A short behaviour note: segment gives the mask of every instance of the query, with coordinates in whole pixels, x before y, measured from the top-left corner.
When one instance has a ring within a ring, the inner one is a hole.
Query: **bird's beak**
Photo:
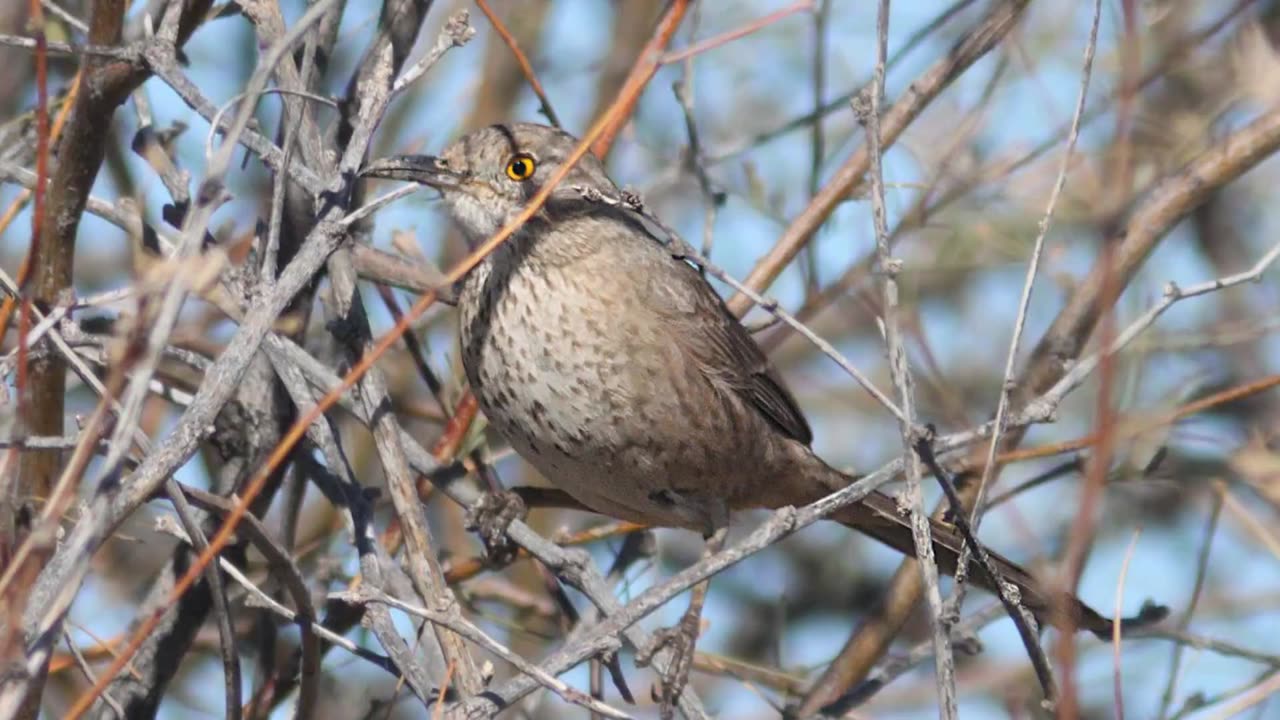
[[[395,180],[410,181],[436,188],[445,188],[456,187],[461,179],[461,174],[449,169],[438,157],[425,155],[397,155],[375,160],[359,171],[360,177],[372,177]]]

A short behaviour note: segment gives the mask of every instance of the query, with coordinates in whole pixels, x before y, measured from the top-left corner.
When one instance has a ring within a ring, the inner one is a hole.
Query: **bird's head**
[[[532,123],[512,123],[486,127],[467,134],[447,146],[437,155],[404,155],[388,157],[372,162],[361,171],[361,176],[410,181],[430,186],[440,191],[452,217],[473,242],[489,237],[520,212],[567,159],[579,141],[560,129]],[[589,154],[580,160],[558,186],[568,198],[574,186],[589,187],[615,195],[617,190],[598,159]]]

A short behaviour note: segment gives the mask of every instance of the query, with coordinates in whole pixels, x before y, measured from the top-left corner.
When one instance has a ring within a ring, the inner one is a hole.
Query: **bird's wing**
[[[698,271],[674,251],[683,242],[638,212],[623,206],[605,206],[572,196],[557,199],[556,208],[561,212],[580,212],[609,215],[633,231],[624,235],[632,241],[652,243],[652,253],[645,256],[656,261],[652,268],[633,268],[634,272],[649,272],[649,300],[654,308],[670,325],[678,349],[718,387],[732,391],[786,436],[807,445],[812,442],[812,430],[782,379],[745,328],[730,312],[721,297]]]
[[[730,314],[720,296],[713,291],[702,277],[691,270],[678,267],[676,272],[693,274],[707,296],[711,297],[719,312],[700,323],[703,337],[712,341],[706,344],[690,342],[690,353],[698,352],[697,348],[711,346],[698,358],[708,374],[717,376],[735,391],[743,396],[771,422],[789,437],[807,445],[812,441],[812,433],[807,421],[781,377],[740,322]]]
[[[659,311],[665,313],[673,326],[675,341],[682,352],[718,386],[726,388],[737,394],[758,411],[775,427],[789,437],[807,445],[812,441],[812,433],[808,423],[781,377],[742,324],[730,313],[723,300],[697,270],[682,260],[671,258],[666,282],[677,284],[686,307],[681,307],[681,302],[659,297]]]

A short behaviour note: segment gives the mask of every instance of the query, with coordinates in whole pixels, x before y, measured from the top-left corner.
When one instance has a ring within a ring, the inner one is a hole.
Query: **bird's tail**
[[[1073,594],[1052,590],[1020,565],[987,548],[987,554],[994,568],[1003,580],[1017,587],[1022,605],[1030,611],[1040,623],[1087,630],[1105,640],[1111,637],[1115,621],[1099,613]],[[908,556],[916,557],[916,550],[909,513],[888,495],[875,491],[859,502],[833,513],[831,519],[867,535]],[[954,576],[964,542],[961,534],[953,524],[930,518],[930,533],[936,562],[942,572]],[[1168,608],[1149,604],[1136,616],[1119,620],[1122,631],[1157,623],[1168,614]],[[970,563],[970,575],[976,584],[995,593],[995,579],[975,561]],[[824,494],[849,484],[856,479],[827,467],[827,471],[833,475],[823,478]]]

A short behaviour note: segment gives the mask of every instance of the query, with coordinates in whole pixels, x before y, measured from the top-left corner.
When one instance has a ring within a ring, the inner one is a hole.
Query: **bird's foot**
[[[485,493],[468,509],[465,522],[465,528],[470,531],[477,531],[485,548],[485,559],[490,565],[500,567],[511,563],[515,558],[519,548],[511,541],[507,531],[513,521],[524,518],[527,514],[527,507],[519,494],[508,490]]]
[[[657,630],[650,645],[637,655],[636,663],[643,666],[650,664],[657,653],[665,649],[670,651],[666,666],[660,674],[660,681],[653,691],[654,701],[660,704],[660,716],[665,720],[674,717],[676,703],[688,683],[693,663],[701,622],[701,607],[690,606],[677,625]]]
[[[709,587],[709,578],[698,583],[693,587],[688,608],[676,626],[657,631],[652,643],[636,656],[637,664],[646,665],[652,661],[656,654],[665,648],[671,650],[665,666],[660,673],[660,688],[655,690],[655,702],[660,703],[660,717],[664,720],[674,717],[676,704],[688,683],[695,655],[696,641],[701,631],[701,618],[702,610]],[[720,514],[725,522],[718,523],[707,535],[702,557],[709,557],[722,550],[727,533],[727,508],[721,508]]]

